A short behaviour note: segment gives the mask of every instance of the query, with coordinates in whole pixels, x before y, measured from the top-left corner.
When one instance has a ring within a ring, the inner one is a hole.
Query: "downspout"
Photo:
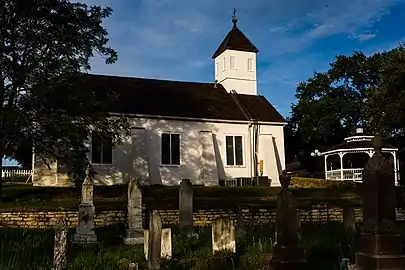
[[[250,113],[248,109],[241,101],[237,99],[237,93],[235,90],[231,90],[230,92],[235,102],[244,115],[245,117],[249,122],[249,129],[248,129],[250,137],[251,153],[251,158],[253,173],[253,177],[257,177],[258,175],[258,158],[257,154],[258,144],[258,129],[259,125],[257,119],[253,116]],[[252,175],[252,170],[250,172]]]

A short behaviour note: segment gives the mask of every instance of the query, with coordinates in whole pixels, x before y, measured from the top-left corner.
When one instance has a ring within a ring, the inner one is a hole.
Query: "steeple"
[[[212,57],[215,62],[215,79],[229,92],[233,90],[240,94],[257,95],[256,61],[256,54],[258,50],[246,36],[242,32],[237,26],[238,20],[236,16],[236,11],[234,8],[232,19],[233,26],[215,52]]]
[[[221,54],[223,52],[228,49],[235,50],[251,52],[257,53],[259,50],[253,44],[242,32],[237,26],[238,18],[237,20],[236,13],[236,9],[234,9],[232,18],[233,26],[232,28],[222,42],[213,55],[212,58],[214,58]]]

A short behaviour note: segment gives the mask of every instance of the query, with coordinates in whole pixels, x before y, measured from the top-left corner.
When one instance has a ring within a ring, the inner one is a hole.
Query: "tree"
[[[400,147],[405,145],[405,49],[401,44],[389,51],[366,56],[361,52],[355,52],[350,56],[337,56],[334,62],[330,63],[330,69],[326,72],[321,73],[315,72],[312,78],[298,84],[296,92],[297,103],[292,106],[292,114],[288,128],[292,134],[290,140],[301,143],[292,151],[303,154],[305,151],[306,155],[316,147],[324,149],[332,145],[342,142],[344,138],[351,134],[357,125],[361,125],[371,132],[380,132],[392,140]]]
[[[65,0],[32,0],[29,5],[23,0],[4,0],[0,12],[0,100],[0,161],[4,155],[14,158],[21,156],[23,146],[33,143],[37,157],[46,161],[55,159],[73,168],[77,162],[72,162],[73,156],[82,160],[81,167],[88,163],[85,153],[87,149],[84,141],[92,131],[104,136],[112,136],[115,144],[121,142],[121,135],[129,132],[128,122],[122,117],[109,117],[108,109],[116,100],[116,95],[113,90],[106,91],[87,86],[83,82],[81,74],[90,71],[90,61],[95,52],[103,57],[108,65],[117,61],[117,52],[108,46],[108,33],[102,26],[102,21],[111,15],[112,9],[98,6],[88,6],[82,3],[75,3]]]

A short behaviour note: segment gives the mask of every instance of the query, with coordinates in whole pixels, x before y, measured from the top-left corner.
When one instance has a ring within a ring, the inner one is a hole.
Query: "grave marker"
[[[67,268],[67,225],[66,220],[62,218],[62,219],[58,220],[55,227],[54,249],[53,263],[53,267],[52,270],[66,270]]]
[[[127,216],[128,222],[128,227],[126,231],[126,236],[124,239],[124,245],[132,245],[143,244],[144,240],[142,212],[142,193],[141,189],[139,185],[135,180],[131,179],[128,184],[128,218]]]
[[[232,252],[236,252],[236,244],[235,227],[232,220],[227,218],[221,218],[213,221],[212,224],[212,245],[214,253],[218,251],[224,250],[228,250]]]
[[[360,251],[355,255],[356,269],[361,270],[405,269],[405,257],[402,253],[402,246],[401,239],[396,226],[396,216],[395,209],[396,205],[395,196],[395,178],[393,168],[392,160],[384,157],[382,153],[383,138],[378,134],[373,140],[373,144],[375,152],[371,159],[367,163],[363,172],[362,196],[363,200],[363,226],[360,244]]]
[[[183,229],[189,231],[193,229],[193,188],[190,180],[188,179],[183,179],[181,182],[179,189],[179,225],[180,229]]]
[[[94,224],[95,208],[93,202],[93,184],[92,180],[90,176],[90,166],[86,170],[86,177],[82,185],[81,202],[79,206],[78,223],[74,237],[73,243],[84,247],[93,245],[97,244],[97,237],[94,230],[95,225]]]
[[[298,233],[299,229],[296,200],[295,198],[288,189],[291,179],[285,170],[279,178],[280,182],[282,188],[277,197],[276,224],[276,242],[273,253],[273,257],[271,263],[274,270],[295,270],[304,269],[306,264],[306,251],[302,244],[299,243]]]

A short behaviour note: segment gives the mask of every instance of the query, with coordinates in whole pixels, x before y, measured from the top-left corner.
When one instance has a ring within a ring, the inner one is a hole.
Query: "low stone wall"
[[[65,217],[68,221],[68,227],[76,227],[78,219],[77,215],[77,211],[56,211],[54,212],[6,212],[0,213],[0,227],[46,228],[50,228],[54,227],[57,220]],[[275,221],[275,209],[241,209],[237,211],[215,209],[195,211],[193,215],[195,226],[204,226],[208,225],[214,220],[218,218],[227,218],[236,219],[240,215],[245,225],[251,225],[264,224]],[[343,217],[343,212],[342,208],[329,208],[323,203],[318,205],[313,205],[311,209],[299,209],[299,215],[302,223],[308,222],[323,223],[330,221],[342,221]],[[126,223],[126,211],[121,210],[117,211],[103,211],[96,213],[95,222],[96,227],[102,227],[120,223]],[[178,225],[179,220],[179,214],[178,210],[159,210],[164,226]],[[405,210],[397,208],[397,220],[401,221],[405,220]],[[362,221],[362,212],[360,208],[355,208],[356,221]],[[143,212],[144,226],[148,224],[146,211]]]

